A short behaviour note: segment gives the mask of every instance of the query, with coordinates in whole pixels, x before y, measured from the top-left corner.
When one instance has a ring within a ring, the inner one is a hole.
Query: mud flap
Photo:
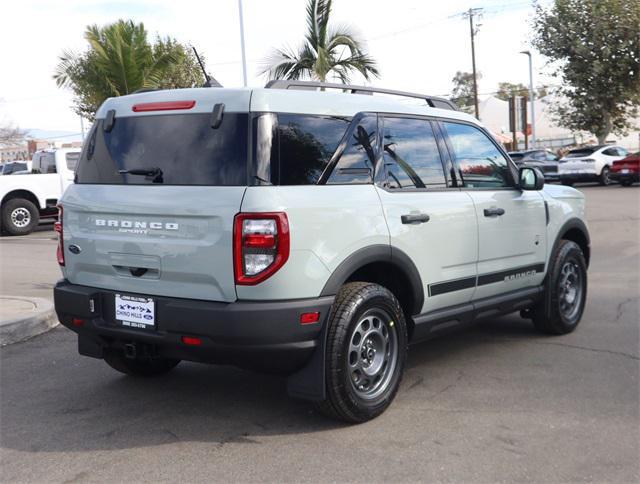
[[[311,401],[321,401],[326,399],[325,376],[325,363],[327,332],[328,325],[330,318],[326,318],[324,325],[319,337],[319,343],[308,363],[302,368],[287,378],[287,392],[289,396],[294,398]]]

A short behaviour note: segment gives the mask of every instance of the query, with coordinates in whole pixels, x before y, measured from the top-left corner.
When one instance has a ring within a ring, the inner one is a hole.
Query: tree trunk
[[[605,144],[606,139],[611,132],[612,128],[612,122],[609,113],[603,113],[603,122],[597,131],[592,134],[596,135],[599,144]]]

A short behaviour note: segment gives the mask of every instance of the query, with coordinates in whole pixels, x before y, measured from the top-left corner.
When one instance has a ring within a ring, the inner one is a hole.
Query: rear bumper
[[[151,331],[124,327],[115,323],[114,315],[114,291],[76,285],[62,279],[54,288],[55,309],[61,323],[79,335],[79,352],[87,356],[101,358],[105,349],[123,347],[132,343],[157,356],[192,361],[228,364],[254,369],[290,373],[304,366],[320,343],[320,336],[334,298],[334,296],[299,300],[262,302],[242,301],[227,303],[151,296],[155,301],[156,331]],[[306,312],[320,312],[320,322],[306,325],[300,325],[300,315]],[[198,337],[202,342],[198,347],[182,343],[182,336]],[[75,317],[86,321],[80,326],[73,323]]]
[[[612,180],[619,181],[623,181],[640,182],[640,172],[632,172],[624,173],[611,171],[609,175]]]

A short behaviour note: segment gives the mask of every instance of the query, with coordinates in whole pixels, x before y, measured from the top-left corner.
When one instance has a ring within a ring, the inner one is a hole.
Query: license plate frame
[[[621,169],[621,173],[623,174],[627,174],[631,171],[629,169],[625,168],[623,169]]]
[[[116,293],[114,296],[114,320],[117,325],[124,327],[147,331],[156,331],[156,303],[153,297],[145,297]]]

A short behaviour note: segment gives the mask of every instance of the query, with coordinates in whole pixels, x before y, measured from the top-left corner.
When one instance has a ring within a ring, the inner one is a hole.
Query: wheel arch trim
[[[565,222],[558,231],[558,232],[551,250],[549,254],[549,260],[547,266],[548,268],[551,258],[556,251],[561,240],[566,240],[566,236],[570,231],[575,230],[581,233],[586,243],[586,247],[584,251],[585,260],[588,268],[590,261],[590,237],[588,229],[584,221],[578,218],[571,218]]]
[[[336,267],[322,289],[320,296],[329,296],[337,294],[344,283],[358,270],[372,263],[381,262],[390,264],[400,271],[410,283],[413,303],[412,314],[420,314],[424,301],[424,290],[422,280],[419,271],[409,256],[400,249],[389,245],[378,244],[365,247],[358,250],[351,254]]]

